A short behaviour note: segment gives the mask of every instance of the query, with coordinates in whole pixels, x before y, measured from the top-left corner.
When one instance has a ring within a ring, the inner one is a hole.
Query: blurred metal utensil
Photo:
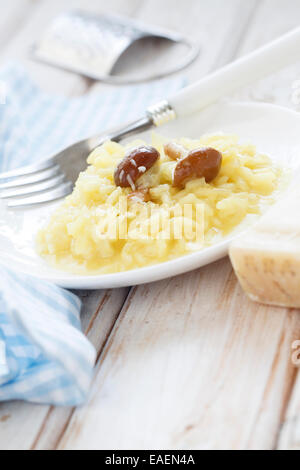
[[[141,23],[128,18],[109,15],[96,15],[78,10],[74,10],[63,14],[57,17],[46,31],[41,39],[33,48],[33,56],[40,61],[82,74],[90,78],[114,84],[125,84],[143,81],[161,77],[182,69],[192,62],[198,56],[199,48],[181,35],[155,27],[150,27]],[[160,38],[186,46],[187,51],[182,58],[177,60],[169,69],[151,71],[147,76],[137,78],[133,77],[128,78],[110,75],[113,69],[123,54],[134,42],[145,38]]]

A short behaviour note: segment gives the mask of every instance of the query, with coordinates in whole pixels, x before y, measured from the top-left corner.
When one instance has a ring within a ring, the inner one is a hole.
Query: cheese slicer
[[[198,56],[200,47],[179,33],[148,25],[128,17],[106,14],[96,14],[78,10],[72,10],[61,14],[53,20],[39,41],[35,43],[32,49],[33,57],[39,61],[83,75],[94,80],[99,80],[116,85],[121,85],[156,79],[169,75],[185,68]],[[130,74],[118,74],[116,69],[122,60],[129,62]],[[136,49],[132,50],[135,45]]]

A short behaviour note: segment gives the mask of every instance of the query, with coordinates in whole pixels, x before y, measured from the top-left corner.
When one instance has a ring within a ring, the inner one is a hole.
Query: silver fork
[[[103,135],[94,137],[80,141],[63,150],[57,154],[42,160],[34,164],[0,174],[0,199],[5,200],[8,208],[25,208],[28,206],[50,202],[64,197],[71,193],[80,172],[85,169],[87,157],[92,150],[103,143],[107,140],[111,140],[118,142],[132,135],[163,124],[175,118],[176,116],[175,112],[166,100],[148,108],[144,117],[120,128],[112,130]]]
[[[106,140],[110,139],[118,142],[129,136],[156,126],[160,126],[175,118],[190,115],[215,102],[220,98],[256,81],[271,73],[297,61],[299,57],[300,27],[292,31],[251,53],[226,66],[201,80],[197,83],[184,89],[171,98],[170,102],[163,101],[149,108],[144,117],[128,125],[100,136],[78,142],[57,154],[36,164],[6,173],[0,174],[0,199],[6,199],[9,207],[14,208],[49,202],[65,196],[70,193],[79,174],[86,167],[86,158],[90,151],[97,147]]]

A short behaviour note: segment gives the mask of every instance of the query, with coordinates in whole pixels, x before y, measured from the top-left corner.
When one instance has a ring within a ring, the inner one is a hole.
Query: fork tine
[[[53,201],[64,197],[71,193],[73,188],[73,183],[67,182],[60,186],[51,190],[34,196],[17,199],[12,200],[7,203],[7,208],[23,208],[25,207]]]
[[[1,173],[0,174],[0,183],[20,176],[30,175],[47,169],[51,167],[56,164],[55,158],[52,158],[45,160],[32,165],[28,165],[21,168]]]
[[[59,174],[59,175],[45,181],[30,185],[23,186],[19,188],[7,189],[0,190],[0,199],[6,199],[18,197],[23,196],[28,196],[32,194],[43,192],[46,190],[53,188],[57,186],[64,181],[65,177],[63,174]]]
[[[45,170],[32,174],[25,176],[15,178],[10,181],[5,182],[0,184],[0,190],[3,189],[14,188],[44,181],[50,178],[59,174],[60,170],[59,165],[55,165]]]

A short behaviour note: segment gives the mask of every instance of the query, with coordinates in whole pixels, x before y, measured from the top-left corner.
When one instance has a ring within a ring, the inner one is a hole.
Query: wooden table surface
[[[96,371],[89,399],[85,406],[77,409],[59,408],[16,402],[0,404],[0,449],[289,449],[300,448],[300,375],[292,360],[292,342],[300,339],[300,314],[298,310],[267,307],[250,302],[239,288],[228,258],[191,273],[153,284],[138,287],[80,293],[83,300],[82,322],[85,332],[98,351]],[[182,73],[191,82],[300,24],[300,2],[296,0],[165,0],[12,0],[1,4],[0,27],[0,61],[18,59],[24,64],[34,80],[45,90],[72,96],[92,91],[105,91],[109,86],[32,62],[28,57],[28,48],[56,14],[67,9],[80,6],[91,11],[108,11],[126,15],[185,33],[203,46],[198,61]],[[300,72],[300,63],[239,93],[233,99],[246,99],[279,103],[297,109],[297,103],[292,97]]]

